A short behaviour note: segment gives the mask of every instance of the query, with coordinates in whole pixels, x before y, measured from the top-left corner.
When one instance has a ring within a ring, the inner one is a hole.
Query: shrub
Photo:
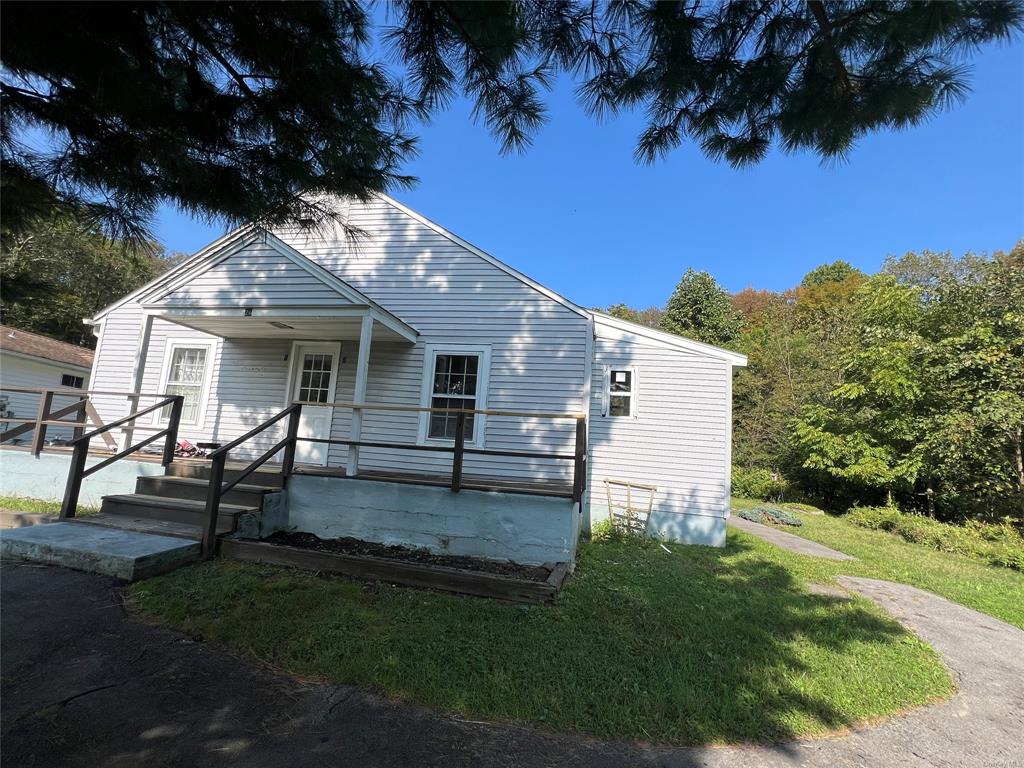
[[[749,509],[739,510],[737,513],[739,517],[755,522],[765,524],[780,524],[794,526],[801,526],[803,521],[793,513],[778,507],[768,506],[760,506]]]
[[[789,484],[785,479],[764,469],[750,469],[734,468],[732,474],[732,495],[769,501],[783,501],[789,490]]]
[[[890,532],[908,541],[943,551],[967,556],[994,565],[1024,571],[1024,537],[1012,526],[1006,523],[995,524],[972,521],[962,525],[944,523],[922,516],[902,513],[894,506],[880,507],[853,507],[844,518],[861,527]]]
[[[591,528],[590,537],[593,542],[618,542],[633,541],[644,542],[648,540],[644,534],[636,529],[632,529],[610,517],[594,523]]]

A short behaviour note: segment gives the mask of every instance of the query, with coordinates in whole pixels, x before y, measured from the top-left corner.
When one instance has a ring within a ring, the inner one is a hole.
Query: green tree
[[[835,501],[879,499],[887,494],[943,517],[1012,515],[1024,520],[1024,463],[1021,434],[1024,429],[1024,242],[990,258],[970,255],[958,260],[913,255],[889,262],[886,273],[871,278],[858,293],[855,340],[842,355],[842,379],[824,402],[807,404],[793,426],[793,445],[810,482]]]
[[[729,294],[721,288],[712,276],[706,272],[698,272],[689,267],[676,287],[666,306],[665,313],[661,320],[661,330],[689,337],[711,344],[726,344],[738,337],[742,324],[742,317],[733,309]]]
[[[640,312],[622,303],[612,305],[608,308],[607,313],[617,318],[628,321],[638,323],[640,322]]]
[[[845,260],[838,260],[831,263],[821,265],[813,269],[805,275],[801,282],[801,286],[805,288],[815,287],[833,283],[843,282],[852,277],[858,277],[863,278],[865,274]]]
[[[58,216],[38,220],[18,234],[4,237],[0,249],[0,314],[4,323],[84,346],[94,346],[95,338],[82,320],[162,273],[172,261],[157,255],[161,251],[157,245],[147,251],[137,251],[111,241],[94,229],[68,217]]]
[[[412,181],[400,169],[416,148],[410,121],[426,119],[461,93],[473,101],[474,113],[508,150],[523,150],[547,118],[543,95],[561,73],[575,79],[582,104],[596,117],[639,108],[648,118],[635,150],[638,160],[651,161],[692,140],[707,156],[738,165],[760,161],[774,144],[831,158],[846,156],[859,138],[874,131],[913,126],[964,95],[967,70],[958,63],[986,42],[1009,39],[1022,28],[1024,2],[943,2],[681,2],[416,2],[400,0],[389,6],[391,27],[378,24],[363,1],[296,3],[8,3],[0,31],[3,185],[3,216],[12,228],[58,203],[89,211],[116,234],[141,236],[159,203],[168,201],[202,217],[234,221],[261,218],[308,222],[330,213],[316,192],[360,196]],[[385,51],[398,62],[390,68],[379,61]]]

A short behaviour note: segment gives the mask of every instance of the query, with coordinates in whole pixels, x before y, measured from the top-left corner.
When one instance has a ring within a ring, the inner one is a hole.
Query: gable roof
[[[250,223],[231,231],[202,249],[176,267],[103,309],[90,318],[84,318],[85,323],[96,324],[106,315],[126,303],[154,293],[157,288],[175,282],[200,265],[212,255],[234,246],[247,239],[264,233],[286,248],[291,248],[274,235]],[[584,308],[530,278],[526,275],[475,246],[436,223],[383,193],[375,193],[376,197],[406,215],[554,301],[583,317],[588,318],[592,315]],[[315,265],[320,266],[297,251],[290,249]],[[333,273],[322,270],[332,277]]]
[[[94,353],[89,349],[5,325],[0,325],[0,350],[30,357],[38,358],[79,368],[91,369]]]
[[[651,328],[631,321],[627,321],[599,311],[592,311],[596,323],[630,334],[641,337],[658,345],[726,361],[737,367],[743,367],[747,365],[747,356],[722,348]]]

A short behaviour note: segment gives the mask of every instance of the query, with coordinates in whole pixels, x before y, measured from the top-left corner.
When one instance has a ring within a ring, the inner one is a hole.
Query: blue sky
[[[876,134],[862,141],[845,163],[822,165],[814,155],[773,153],[757,167],[739,170],[706,159],[691,145],[653,166],[636,165],[631,152],[643,122],[639,115],[626,115],[599,125],[582,113],[569,86],[562,84],[549,96],[550,120],[526,155],[502,156],[494,139],[470,118],[469,105],[461,101],[421,130],[420,156],[407,169],[421,180],[415,189],[395,194],[399,200],[562,294],[585,306],[606,306],[620,301],[635,306],[662,305],[687,266],[709,271],[730,291],[750,286],[780,290],[795,284],[811,267],[842,258],[867,271],[875,271],[885,256],[913,250],[990,251],[1009,248],[1024,235],[1024,43],[987,47],[973,61],[972,90],[965,103],[907,132]],[[155,230],[169,250],[193,252],[223,232],[165,208]]]

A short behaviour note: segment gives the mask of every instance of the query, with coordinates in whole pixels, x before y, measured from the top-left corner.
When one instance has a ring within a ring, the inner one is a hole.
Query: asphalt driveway
[[[739,766],[986,766],[994,768],[1024,767],[1024,631],[911,587],[851,578],[844,584],[879,602],[943,654],[961,690],[952,700],[846,736],[771,746],[671,750],[600,742],[575,735],[550,734],[523,727],[463,721],[388,700],[350,687],[304,683],[194,641],[177,632],[138,623],[125,612],[117,586],[110,579],[54,567],[8,563],[0,567],[3,759],[11,766],[279,766],[283,768],[310,766],[559,766],[642,766],[732,768]]]

